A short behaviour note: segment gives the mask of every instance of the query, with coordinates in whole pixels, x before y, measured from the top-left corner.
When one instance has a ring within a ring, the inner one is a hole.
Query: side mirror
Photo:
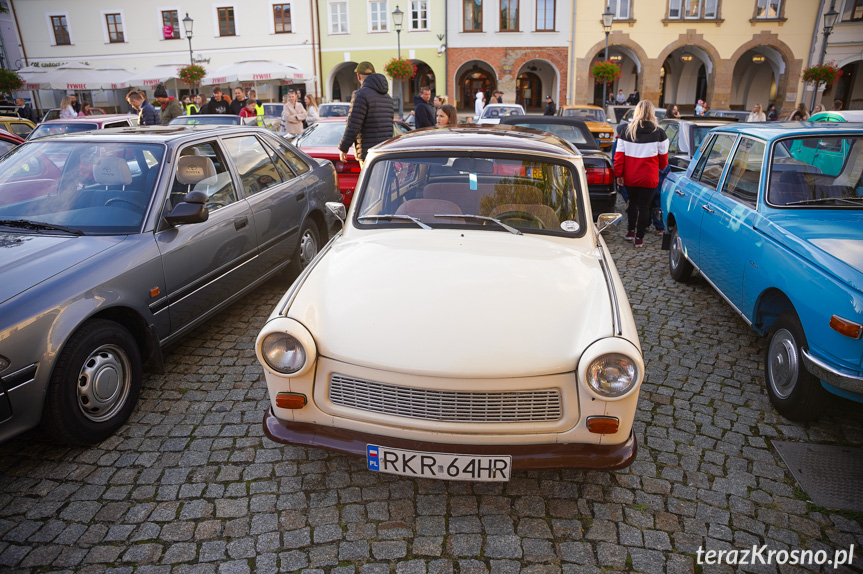
[[[619,213],[604,213],[600,214],[596,223],[597,232],[601,234],[604,230],[612,225],[616,225],[622,219],[623,215]]]
[[[183,203],[198,204],[206,204],[209,199],[208,195],[204,192],[199,190],[193,190],[188,193],[184,196]]]
[[[326,206],[334,216],[335,215],[343,225],[343,227],[346,220],[346,209],[343,203],[339,202],[326,202]]]
[[[184,196],[184,201],[175,206],[165,217],[166,222],[171,225],[200,223],[208,220],[209,212],[206,203],[209,200],[207,194],[201,191],[191,191]]]

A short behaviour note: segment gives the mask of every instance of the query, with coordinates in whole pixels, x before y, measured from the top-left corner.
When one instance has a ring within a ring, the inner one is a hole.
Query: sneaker
[[[628,231],[624,238],[627,241],[632,241],[634,238],[635,240],[635,232],[633,229],[632,231]]]
[[[643,247],[643,239],[639,238],[635,238],[634,240],[634,244],[636,248]]]

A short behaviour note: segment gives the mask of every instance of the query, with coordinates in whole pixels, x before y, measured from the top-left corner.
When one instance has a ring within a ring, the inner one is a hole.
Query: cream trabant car
[[[633,316],[614,264],[599,231],[621,216],[606,214],[593,225],[582,159],[575,148],[544,132],[509,126],[492,129],[467,126],[409,133],[374,148],[368,155],[343,231],[331,241],[291,286],[258,336],[255,349],[265,371],[271,406],[263,421],[266,435],[277,442],[318,447],[365,457],[369,470],[418,477],[461,480],[506,481],[514,469],[567,468],[618,469],[633,463],[637,449],[632,427],[644,366]],[[344,218],[344,207],[335,202],[327,206]]]

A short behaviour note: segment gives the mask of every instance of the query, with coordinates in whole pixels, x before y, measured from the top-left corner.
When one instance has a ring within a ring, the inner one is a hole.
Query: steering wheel
[[[108,200],[103,206],[110,206],[116,203],[124,203],[132,206],[135,211],[142,213],[146,212],[147,206],[127,198],[120,197],[116,197]]]
[[[535,215],[524,211],[509,211],[493,216],[495,218],[505,222],[510,219],[519,219],[524,220],[536,226],[536,228],[542,229],[546,229],[545,225],[542,219]]]

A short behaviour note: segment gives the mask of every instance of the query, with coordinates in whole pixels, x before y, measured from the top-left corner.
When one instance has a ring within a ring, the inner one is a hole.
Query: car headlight
[[[10,363],[5,357],[1,356],[0,357],[0,372],[1,372],[7,368],[10,364]]]
[[[261,344],[261,354],[266,363],[275,371],[286,374],[293,374],[299,371],[306,363],[307,356],[305,348],[299,340],[290,334],[282,333],[271,333],[264,338]]]
[[[619,397],[627,393],[636,383],[638,379],[638,368],[634,360],[622,354],[612,353],[595,358],[588,366],[586,374],[587,382],[591,389],[603,396],[612,397]]]

